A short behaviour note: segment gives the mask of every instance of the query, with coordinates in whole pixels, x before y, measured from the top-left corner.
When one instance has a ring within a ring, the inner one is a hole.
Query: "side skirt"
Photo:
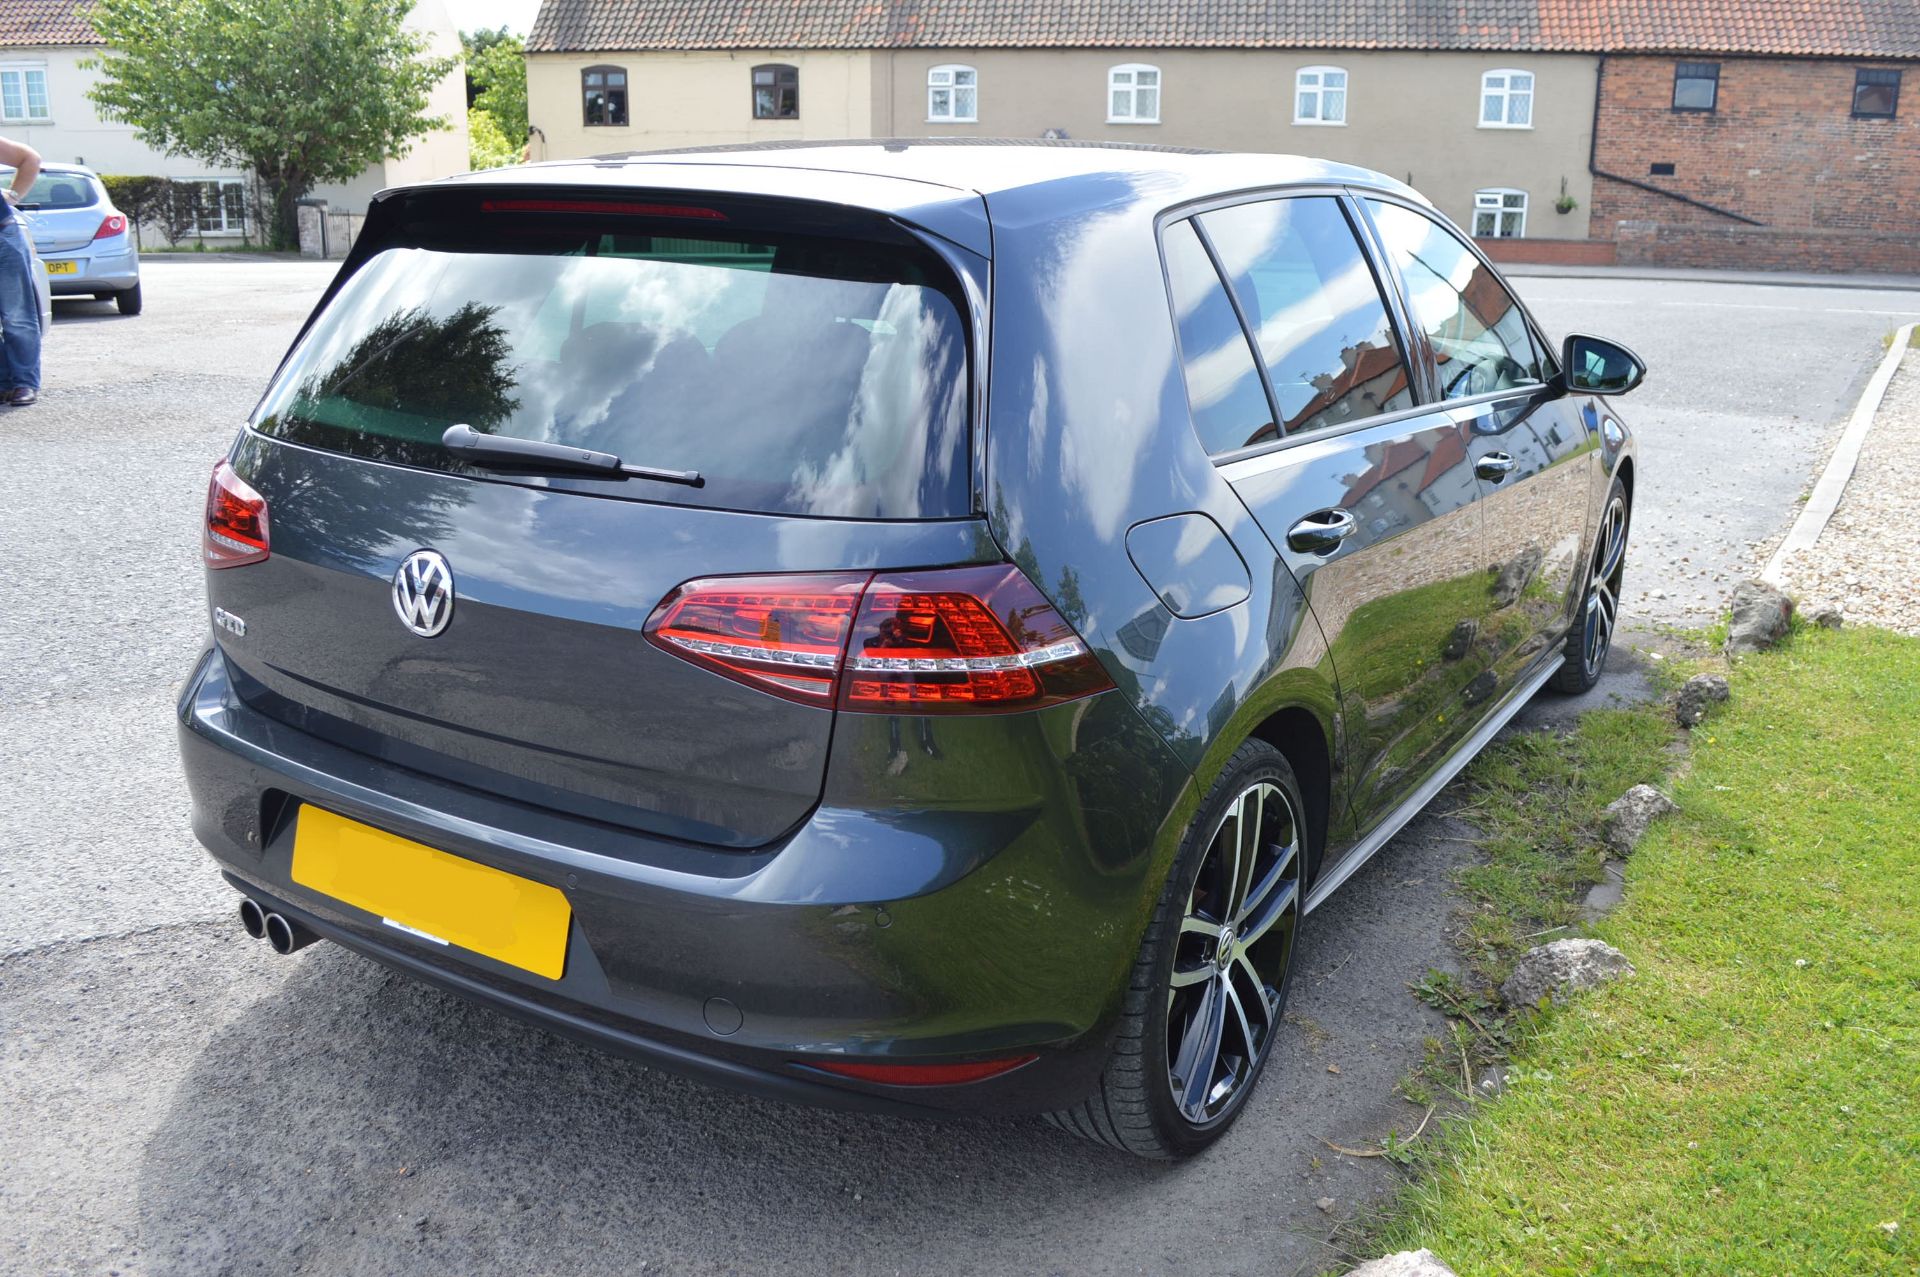
[[[1344,857],[1327,876],[1316,883],[1305,900],[1304,911],[1312,912],[1376,853],[1436,796],[1499,732],[1564,663],[1564,656],[1557,654],[1506,699],[1458,749],[1436,769],[1403,803],[1393,810]]]

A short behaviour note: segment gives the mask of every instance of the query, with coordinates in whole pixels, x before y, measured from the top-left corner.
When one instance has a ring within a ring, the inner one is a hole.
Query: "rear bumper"
[[[731,853],[662,840],[502,800],[381,763],[261,715],[237,696],[217,648],[204,657],[180,703],[180,738],[196,833],[234,885],[325,936],[400,970],[573,1037],[715,1083],[795,1101],[896,1113],[1051,1111],[1082,1098],[1096,1083],[1133,956],[1169,855],[1156,835],[1187,777],[1134,711],[1113,693],[1030,715],[939,722],[862,716],[835,741],[834,756],[857,761],[831,769],[822,806],[774,847]],[[384,926],[379,918],[293,883],[290,863],[298,809],[308,803],[562,889],[574,910],[564,975],[553,981],[459,950],[445,950]],[[998,811],[944,810],[925,794],[899,800],[942,754],[966,767],[969,733],[996,735],[1019,763]],[[1028,1054],[1035,1062],[990,1080],[940,1088],[872,1085],[825,1075],[804,1062],[837,1057],[889,1063],[940,1063]],[[914,757],[902,765],[895,749],[883,776],[851,774],[862,758],[887,760],[904,722]],[[884,733],[880,752],[859,748],[861,732]]]
[[[76,273],[69,274],[47,274],[52,296],[89,295],[98,292],[120,292],[139,284],[139,265],[137,253],[130,251],[112,255],[48,254],[42,259],[49,261],[74,261],[77,265]]]

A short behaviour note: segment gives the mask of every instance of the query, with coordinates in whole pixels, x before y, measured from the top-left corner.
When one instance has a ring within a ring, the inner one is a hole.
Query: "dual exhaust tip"
[[[265,939],[275,952],[282,955],[289,955],[319,940],[320,936],[301,924],[276,912],[269,912],[251,898],[243,897],[239,907],[239,919],[244,931],[253,939]]]

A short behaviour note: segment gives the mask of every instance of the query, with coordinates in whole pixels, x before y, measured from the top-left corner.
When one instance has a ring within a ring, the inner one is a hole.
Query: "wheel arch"
[[[1307,810],[1306,815],[1311,851],[1308,877],[1315,875],[1325,854],[1332,797],[1332,763],[1328,727],[1308,707],[1290,704],[1271,713],[1252,728],[1249,736],[1271,745],[1286,757],[1298,781]]]

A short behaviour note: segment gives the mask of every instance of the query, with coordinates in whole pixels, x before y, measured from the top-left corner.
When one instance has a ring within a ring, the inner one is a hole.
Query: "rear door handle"
[[[1338,548],[1339,544],[1357,530],[1357,522],[1351,513],[1340,507],[1314,513],[1302,519],[1291,527],[1287,535],[1287,543],[1290,548],[1299,553],[1329,554]]]
[[[1475,474],[1482,479],[1498,482],[1515,469],[1516,463],[1510,454],[1503,452],[1492,452],[1481,457],[1475,464]]]

